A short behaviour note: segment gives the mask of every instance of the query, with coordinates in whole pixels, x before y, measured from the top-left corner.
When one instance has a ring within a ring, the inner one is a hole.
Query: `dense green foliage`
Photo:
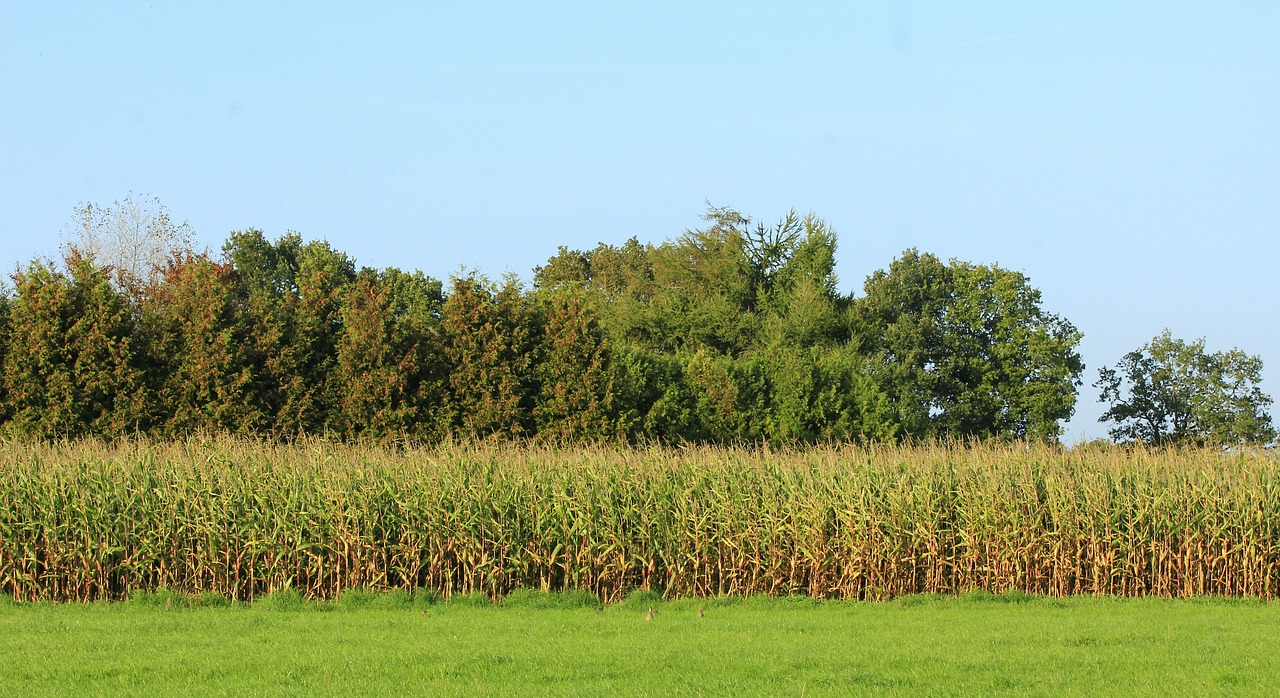
[[[474,273],[444,282],[396,269],[360,269],[346,254],[291,233],[273,242],[256,229],[232,233],[218,257],[164,247],[182,239],[163,210],[145,225],[86,225],[81,242],[96,250],[121,247],[104,235],[125,229],[129,250],[146,241],[150,258],[169,248],[167,260],[153,271],[115,269],[71,246],[62,264],[35,261],[15,275],[13,291],[0,293],[0,418],[22,432],[47,437],[139,433],[177,437],[205,431],[290,437],[325,434],[346,438],[599,440],[792,443],[900,439],[962,441],[977,438],[1052,440],[1072,413],[1080,374],[1079,331],[1042,307],[1039,295],[1023,275],[994,267],[942,261],[912,250],[866,282],[866,297],[840,294],[835,273],[836,234],[821,219],[788,214],[774,226],[756,225],[733,210],[712,208],[703,227],[654,246],[631,241],[584,251],[562,249],[535,272],[531,289],[512,277],[496,283]]]
[[[727,695],[849,696],[854,695],[1272,695],[1280,665],[1280,604],[1075,598],[1063,600],[977,594],[956,598],[910,598],[885,604],[753,599],[658,603],[641,597],[598,611],[557,595],[521,594],[498,605],[465,603],[430,604],[404,594],[380,596],[352,592],[334,603],[300,603],[286,595],[253,606],[177,608],[183,599],[165,594],[140,596],[124,605],[0,605],[0,694],[9,695],[514,695],[577,696]],[[650,605],[657,613],[652,622],[643,620]]]
[[[1156,445],[1168,444],[1234,446],[1245,444],[1266,444],[1275,441],[1276,433],[1267,410],[1273,400],[1260,389],[1262,362],[1260,357],[1248,355],[1239,349],[1212,353],[1206,352],[1204,339],[1189,343],[1175,337],[1167,329],[1141,348],[1125,355],[1114,368],[1103,367],[1094,386],[1102,389],[1100,400],[1110,405],[1102,420],[1113,422],[1112,437],[1120,441],[1136,441]]]
[[[884,386],[891,390],[898,423],[913,436],[944,438],[977,434],[1020,439],[1045,440],[1058,436],[1058,420],[1071,417],[1083,364],[1074,349],[1083,336],[1070,323],[1040,309],[1040,295],[1022,274],[991,266],[954,262],[945,264],[933,256],[909,250],[886,271],[877,272],[866,282],[866,296],[856,305],[857,319],[865,345]]]
[[[9,306],[2,378],[6,405],[2,410],[20,428],[37,436],[123,435],[145,424],[147,403],[146,364],[135,328],[135,319],[124,295],[112,287],[104,271],[73,252],[67,259],[64,271],[37,262],[13,276],[17,291]]]
[[[477,592],[495,598],[517,588],[584,591],[611,602],[640,587],[672,598],[764,594],[877,600],[922,592],[952,594],[978,589],[1051,595],[1280,596],[1280,458],[1273,452],[1094,450],[1020,445],[955,448],[825,447],[777,450],[713,447],[588,448],[484,446],[433,448],[343,446],[308,440],[288,446],[249,440],[151,444],[137,442],[41,444],[22,439],[0,446],[0,595],[27,601],[117,599],[160,588],[188,594],[211,593],[244,601],[287,586],[313,598],[331,598],[350,588],[429,590],[446,597]]]

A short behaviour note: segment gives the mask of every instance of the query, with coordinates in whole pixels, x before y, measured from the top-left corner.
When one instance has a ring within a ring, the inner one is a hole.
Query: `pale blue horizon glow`
[[[561,245],[582,249],[635,237],[654,244],[697,225],[706,200],[771,223],[791,208],[818,214],[839,231],[841,291],[860,291],[864,278],[908,248],[1023,271],[1042,292],[1044,305],[1081,328],[1087,372],[1066,441],[1105,435],[1095,387],[1097,371],[1167,328],[1183,339],[1207,338],[1210,351],[1238,347],[1265,359],[1264,391],[1279,393],[1280,111],[1280,4],[1272,3],[478,3],[7,3],[0,4],[0,263],[5,273],[39,255],[54,255],[77,202],[110,203],[131,191],[155,195],[216,251],[231,230],[260,227],[272,239],[289,230],[328,241],[364,266],[415,268],[442,279],[465,265],[495,277],[510,271],[526,278]]]

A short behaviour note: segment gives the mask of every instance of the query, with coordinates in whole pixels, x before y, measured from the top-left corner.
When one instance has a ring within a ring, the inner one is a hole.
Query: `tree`
[[[863,440],[888,441],[895,437],[895,425],[888,398],[866,371],[866,360],[850,345],[835,348],[778,346],[766,352],[772,392],[769,410],[769,439],[779,443]]]
[[[584,300],[584,292],[566,289],[541,293],[537,307],[543,329],[534,372],[539,390],[533,413],[538,437],[554,441],[579,441],[611,439],[619,435],[617,420],[613,418],[614,389],[610,347],[598,325],[591,306]]]
[[[187,221],[175,224],[168,209],[156,198],[130,193],[125,198],[105,207],[91,203],[81,203],[74,211],[74,228],[66,235],[67,246],[76,250],[82,256],[112,270],[114,282],[124,289],[135,292],[156,282],[170,256],[189,250],[193,240],[193,233]]]
[[[297,233],[287,233],[272,244],[260,230],[250,229],[243,231],[233,231],[222,247],[225,262],[231,265],[231,277],[235,290],[236,313],[245,329],[244,342],[240,349],[250,370],[251,381],[247,388],[246,402],[261,406],[264,422],[259,429],[272,430],[284,402],[283,384],[290,380],[291,366],[286,359],[291,326],[287,300],[298,290],[295,281],[298,267],[298,254],[303,242]]]
[[[145,417],[147,397],[140,351],[135,347],[135,324],[131,309],[122,293],[111,285],[105,271],[72,248],[65,259],[65,271],[38,260],[14,275],[16,294],[9,309],[8,347],[0,375],[13,421],[26,432],[42,437],[117,436],[148,427]]]
[[[532,433],[532,409],[536,394],[533,375],[534,351],[538,344],[536,317],[531,311],[529,301],[514,278],[509,278],[498,288],[481,278],[472,276],[452,279],[451,290],[441,309],[442,349],[449,376],[445,412],[456,433],[466,438],[525,437]]]
[[[850,299],[838,293],[835,270],[836,234],[823,220],[811,215],[800,218],[792,212],[771,230],[759,225],[749,241],[748,250],[764,249],[776,250],[768,255],[749,251],[752,260],[772,259],[772,262],[752,262],[759,278],[758,303],[764,315],[764,343],[769,346],[786,345],[797,347],[830,346],[847,343],[851,337],[849,317]],[[760,240],[776,241],[767,244]]]
[[[238,303],[249,329],[246,350],[252,363],[253,384],[249,387],[255,401],[267,406],[274,432],[287,437],[324,431],[335,414],[338,396],[330,378],[342,333],[341,304],[349,285],[355,281],[355,266],[351,259],[322,240],[304,243],[298,233],[287,233],[272,244],[258,229],[233,233],[223,248],[225,260],[232,265]]]
[[[9,310],[11,302],[8,287],[0,280],[0,370],[3,368],[9,344]],[[9,405],[4,385],[3,374],[0,372],[0,424],[8,418]]]
[[[314,241],[299,247],[297,255],[298,263],[293,292],[285,295],[286,328],[285,341],[279,364],[283,402],[276,421],[277,432],[288,436],[321,433],[330,428],[339,400],[337,387],[331,379],[343,331],[341,303],[356,275],[354,262],[345,254],[333,249],[326,241]]]
[[[1137,441],[1153,445],[1215,445],[1268,444],[1277,438],[1267,409],[1274,401],[1259,388],[1263,361],[1238,349],[1210,354],[1206,353],[1204,338],[1188,343],[1176,338],[1167,329],[1142,347],[1125,355],[1115,367],[1103,367],[1094,386],[1101,389],[1100,401],[1110,405],[1099,421],[1115,423],[1109,433],[1118,441]]]
[[[774,225],[757,224],[731,208],[710,207],[702,217],[706,224],[656,246],[642,245],[634,238],[619,247],[602,244],[586,252],[563,248],[534,274],[537,289],[580,288],[596,301],[601,325],[612,339],[655,352],[696,354],[700,350],[737,357],[779,340],[803,343],[841,341],[848,339],[847,299],[837,295],[834,270],[835,234],[820,218],[789,212]]]
[[[667,346],[668,333],[653,309],[653,297],[659,290],[655,282],[652,258],[653,248],[632,237],[619,247],[601,243],[594,249],[584,252],[561,247],[555,256],[534,270],[534,288],[541,292],[563,290],[585,290],[587,298],[594,302],[602,330],[617,344],[638,346],[658,351]]]
[[[231,265],[217,263],[202,255],[188,254],[169,260],[160,283],[148,290],[141,306],[140,321],[151,357],[149,368],[156,392],[157,420],[169,434],[182,435],[201,430],[251,433],[269,424],[265,407],[253,391],[254,367],[250,357],[247,324],[237,304]]]
[[[954,260],[946,265],[933,255],[909,249],[885,271],[878,271],[866,280],[866,295],[854,303],[860,346],[869,354],[883,389],[890,397],[905,435],[916,438],[1004,438],[1050,440],[1061,434],[1060,421],[1072,415],[1083,364],[1076,349],[1082,336],[1071,323],[1041,308],[1041,296],[1024,275],[995,266],[975,265]]]
[[[333,379],[337,388],[338,402],[335,426],[347,437],[374,437],[435,436],[438,427],[425,412],[430,403],[440,401],[441,383],[438,348],[432,338],[437,329],[442,295],[441,283],[418,272],[411,274],[389,268],[380,274],[365,268],[346,293],[341,314],[344,332],[338,346]]]

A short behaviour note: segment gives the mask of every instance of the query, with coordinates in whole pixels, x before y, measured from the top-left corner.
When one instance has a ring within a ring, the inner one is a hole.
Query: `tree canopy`
[[[188,251],[193,242],[193,231],[187,222],[175,223],[168,208],[157,198],[129,193],[125,198],[106,206],[83,202],[75,208],[72,229],[65,235],[67,248],[107,269],[113,281],[123,288],[134,291],[154,282],[170,256]]]
[[[857,333],[880,381],[890,393],[896,418],[908,435],[926,438],[1003,437],[1045,440],[1059,436],[1060,421],[1072,416],[1083,364],[1076,348],[1083,335],[1067,321],[1042,309],[1040,295],[1024,275],[997,267],[958,262],[944,263],[934,256],[910,248],[885,271],[876,272],[866,281],[865,296],[855,302]]]
[[[1101,420],[1113,423],[1111,434],[1117,441],[1137,441],[1153,445],[1216,445],[1269,444],[1277,438],[1268,409],[1273,399],[1259,388],[1263,361],[1238,349],[1208,354],[1203,338],[1190,343],[1177,338],[1167,329],[1142,347],[1127,354],[1113,367],[1101,368],[1095,386],[1101,389],[1100,401],[1110,405]]]
[[[116,264],[69,246],[62,264],[36,261],[14,275],[14,289],[0,294],[0,421],[43,436],[144,432],[176,436],[206,430],[287,437],[323,433],[348,438],[735,441],[797,442],[916,439],[1054,439],[1073,412],[1083,366],[1077,349],[1082,335],[1070,322],[1044,309],[1040,293],[1025,275],[996,266],[941,259],[911,248],[866,280],[861,297],[841,292],[835,270],[837,234],[821,217],[790,212],[771,223],[758,223],[730,208],[709,207],[700,226],[653,245],[633,239],[580,251],[562,247],[534,272],[530,288],[512,276],[496,282],[474,273],[442,281],[397,269],[365,269],[327,243],[288,233],[273,241],[255,229],[231,232],[219,255],[167,247],[163,260],[121,276]],[[115,209],[81,208],[88,231],[110,231]],[[1221,434],[1250,434],[1245,411],[1214,427]],[[156,235],[167,244],[181,240],[160,208]],[[1216,396],[1245,401],[1231,388],[1218,386]],[[1231,357],[1215,359],[1240,375]]]

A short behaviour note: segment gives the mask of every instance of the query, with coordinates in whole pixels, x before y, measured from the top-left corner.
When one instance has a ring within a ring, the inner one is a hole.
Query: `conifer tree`
[[[532,409],[535,393],[532,371],[537,332],[534,315],[527,309],[527,302],[516,280],[508,279],[495,293],[484,279],[472,276],[453,280],[451,290],[442,308],[442,327],[444,356],[449,373],[448,388],[445,406],[447,416],[456,433],[464,438],[523,437],[533,435]]]
[[[9,344],[9,311],[11,300],[7,287],[0,281],[0,426],[9,418],[9,402],[4,384],[3,369]]]
[[[149,427],[145,417],[147,397],[140,352],[134,342],[134,318],[123,294],[110,284],[110,270],[99,266],[72,247],[64,258],[64,271],[37,260],[14,276],[16,296],[10,307],[9,344],[3,367],[3,381],[12,419],[27,433],[45,437],[75,437],[85,435],[117,436]]]
[[[340,298],[355,275],[353,261],[324,242],[303,243],[299,235],[290,232],[271,244],[259,230],[233,233],[224,247],[224,256],[233,266],[238,302],[248,327],[248,351],[252,367],[252,392],[256,403],[265,404],[272,432],[287,437],[325,431],[334,413],[338,397],[329,380],[341,335]]]
[[[338,346],[333,378],[338,398],[335,426],[346,437],[437,437],[440,425],[433,423],[432,408],[440,402],[441,385],[439,348],[434,341],[441,301],[440,283],[419,273],[408,274],[392,269],[379,274],[365,269],[346,292],[341,314],[343,333]]]
[[[301,247],[297,254],[298,265],[293,290],[284,297],[285,331],[278,367],[281,383],[282,401],[275,425],[276,432],[288,436],[322,433],[328,429],[339,399],[336,387],[330,379],[335,364],[342,331],[340,312],[342,297],[355,276],[354,263],[344,254],[333,250],[326,242],[312,242]]]
[[[610,350],[584,294],[579,291],[567,290],[543,294],[538,309],[541,316],[542,340],[535,371],[539,392],[533,412],[538,437],[557,441],[608,439],[618,436],[618,423],[613,417],[614,394]]]
[[[168,434],[180,435],[202,430],[250,434],[271,424],[260,395],[253,391],[254,367],[248,352],[248,326],[240,313],[230,266],[190,253],[171,259],[163,271],[162,281],[149,291],[141,314],[151,356],[152,378],[156,383],[157,420]]]

